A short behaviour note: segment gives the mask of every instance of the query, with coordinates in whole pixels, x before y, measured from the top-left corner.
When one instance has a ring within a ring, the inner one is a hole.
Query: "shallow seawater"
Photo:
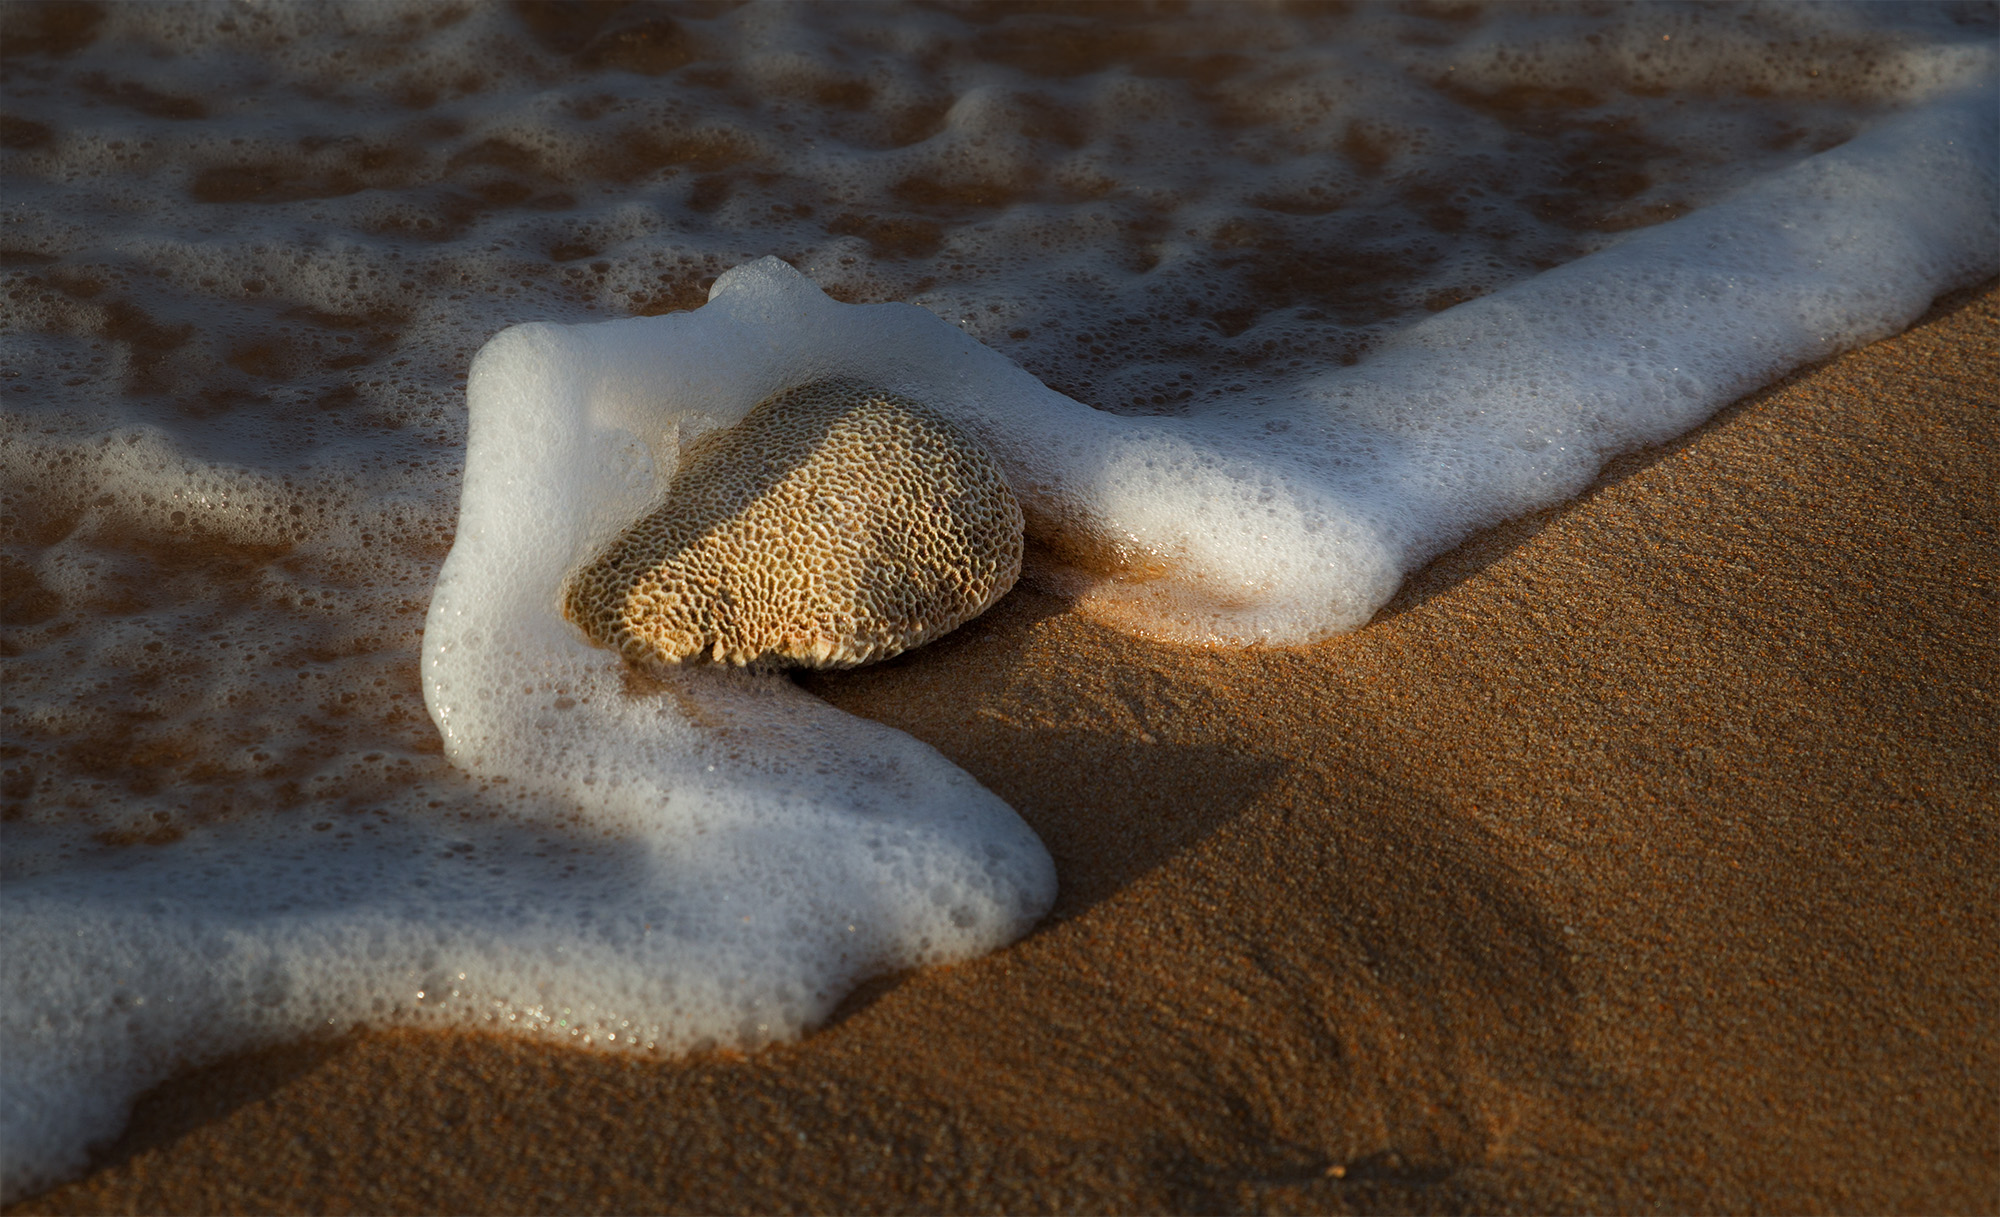
[[[1162,426],[1275,426],[1271,402],[1300,385],[1335,401],[1343,368],[1365,379],[1439,319],[1684,217],[1933,100],[1991,79],[1996,23],[1991,5],[1555,6],[456,5],[20,5],[5,10],[0,137],[4,657],[0,816],[12,948],[6,1055],[30,1041],[56,1063],[8,1089],[8,1128],[41,1104],[57,1131],[9,1164],[9,1195],[79,1167],[87,1143],[115,1133],[130,1095],[178,1064],[347,1019],[482,1021],[657,1048],[797,1034],[870,970],[992,947],[1033,921],[1033,865],[951,878],[968,892],[992,878],[991,911],[940,899],[935,915],[973,928],[950,944],[898,924],[841,956],[815,933],[854,934],[845,897],[808,898],[765,938],[716,938],[712,910],[745,899],[737,853],[674,855],[675,840],[447,761],[418,673],[424,615],[457,527],[473,354],[509,325],[656,316],[699,307],[724,271],[775,254],[838,302],[915,304],[1086,408]],[[937,789],[967,800],[966,848],[1032,851],[928,749],[788,700],[778,728],[758,708],[793,695],[747,684],[711,694],[749,726],[730,744],[683,740],[699,771],[792,731],[849,732],[883,769],[851,780],[895,789],[912,834]],[[812,768],[766,762],[759,794],[813,841]],[[700,813],[716,838],[781,836],[721,787]],[[1506,504],[1410,525],[1406,557]],[[1092,554],[1107,542],[1050,511],[1040,542]],[[895,856],[952,875],[953,837]],[[553,899],[612,907],[600,922],[529,906]],[[1058,436],[1011,434],[1017,467]],[[699,872],[669,897],[609,898]],[[63,1036],[116,1040],[127,1047],[77,1056]],[[37,954],[73,925],[93,949]],[[570,960],[541,968],[536,942]]]

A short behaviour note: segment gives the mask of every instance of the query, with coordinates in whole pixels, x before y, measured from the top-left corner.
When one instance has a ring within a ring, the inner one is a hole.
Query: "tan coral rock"
[[[594,640],[643,665],[703,658],[738,664],[846,667],[885,659],[947,632],[982,612],[1010,588],[1019,574],[1023,544],[1022,510],[993,461],[945,417],[921,403],[846,381],[825,381],[785,391],[757,405],[737,425],[702,436],[686,450],[663,502],[572,575],[564,588],[564,614]]]

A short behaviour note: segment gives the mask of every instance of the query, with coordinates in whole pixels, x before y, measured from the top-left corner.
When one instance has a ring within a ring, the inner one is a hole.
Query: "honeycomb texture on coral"
[[[845,667],[886,659],[938,636],[981,613],[1009,589],[1019,574],[1023,544],[1023,512],[994,462],[947,418],[919,402],[845,381],[824,381],[784,391],[758,404],[737,425],[704,435],[689,445],[663,501],[570,577],[564,591],[564,614],[595,641],[644,666],[705,658],[739,665]]]

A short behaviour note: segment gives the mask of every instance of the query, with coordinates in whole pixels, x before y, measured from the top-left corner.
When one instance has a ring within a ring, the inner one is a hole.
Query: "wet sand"
[[[1366,630],[1310,648],[1218,653],[1133,640],[1028,587],[952,637],[886,665],[810,682],[824,697],[927,739],[1020,810],[1054,853],[1064,886],[1056,912],[1029,938],[985,960],[874,982],[806,1042],[757,1054],[647,1063],[474,1034],[375,1033],[249,1055],[161,1086],[90,1177],[16,1206],[20,1212],[1562,1210],[1993,1212],[2000,1201],[2000,856],[1995,853],[2000,611],[2000,288],[1948,299],[1918,328],[1752,396],[1677,443],[1617,463],[1582,500],[1492,530],[1438,559]]]

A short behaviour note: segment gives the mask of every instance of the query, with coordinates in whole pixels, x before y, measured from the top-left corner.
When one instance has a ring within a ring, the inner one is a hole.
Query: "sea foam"
[[[919,741],[829,707],[778,678],[696,669],[641,694],[627,689],[616,658],[555,625],[549,552],[588,533],[589,510],[521,531],[519,511],[551,506],[496,473],[490,501],[469,494],[469,543],[457,551],[433,610],[426,683],[454,759],[488,777],[492,818],[430,823],[384,817],[375,831],[334,841],[300,823],[192,831],[171,850],[118,850],[9,882],[0,898],[8,936],[0,1036],[6,1069],[0,1123],[10,1197],[46,1184],[83,1165],[86,1147],[116,1133],[133,1096],[183,1066],[229,1052],[359,1023],[470,1026],[531,1033],[598,1048],[677,1052],[710,1044],[746,1048],[797,1035],[824,1019],[855,982],[879,971],[973,957],[1021,935],[1047,908],[1056,886],[1044,848],[1007,806]],[[540,450],[541,461],[603,455],[584,442]]]
[[[651,502],[673,467],[676,438],[742,414],[791,364],[716,335],[716,313],[591,327],[516,326],[481,351],[469,385],[472,426],[459,531],[425,624],[424,693],[454,762],[486,779],[491,817],[438,824],[387,819],[375,833],[330,840],[298,823],[194,830],[170,851],[119,851],[9,881],[0,900],[8,935],[0,1034],[7,1076],[0,1119],[10,1197],[81,1167],[87,1146],[116,1132],[132,1096],[188,1062],[355,1022],[471,1025],[546,1034],[593,1047],[673,1052],[705,1045],[751,1047],[802,1033],[870,973],[975,956],[1020,936],[1054,900],[1056,875],[1043,846],[1006,805],[918,740],[833,709],[778,677],[692,667],[636,691],[617,656],[590,645],[557,611],[563,577]],[[719,292],[771,321],[769,294]]]
[[[1363,624],[1417,565],[1485,525],[1575,496],[1611,456],[1678,435],[1775,375],[1903,329],[1942,292],[2000,272],[2000,102],[1989,85],[1927,106],[1758,183],[1684,219],[1637,232],[1609,248],[1406,328],[1354,367],[1317,370],[1185,420],[1106,420],[1093,429],[1066,428],[1061,448],[1019,438],[1045,433],[997,428],[1002,454],[1024,472],[1029,513],[1079,526],[1142,570],[1143,577],[1085,577],[1084,601],[1133,628],[1170,638],[1234,644],[1307,642]]]
[[[1941,292],[2000,270],[2000,156],[1990,91],[1973,91],[1906,116],[1681,220],[1641,231],[1610,248],[1407,328],[1355,367],[1313,371],[1182,417],[1128,417],[1092,410],[1055,391],[928,311],[906,305],[841,305],[776,258],[724,274],[700,311],[575,329],[521,326],[490,343],[474,367],[475,404],[500,380],[533,385],[539,402],[589,401],[573,409],[607,420],[603,448],[578,467],[621,471],[632,487],[615,508],[554,485],[529,516],[589,518],[595,545],[637,516],[682,439],[734,421],[770,393],[825,377],[851,377],[932,403],[993,451],[1028,513],[1031,533],[1072,563],[1042,574],[1126,626],[1158,637],[1230,645],[1307,643],[1363,624],[1416,566],[1478,528],[1576,495],[1611,456],[1676,436],[1777,374],[1904,328]],[[554,442],[524,425],[506,441],[527,450]],[[482,440],[475,425],[467,498],[479,487]],[[516,532],[503,545],[540,548],[542,538]]]

